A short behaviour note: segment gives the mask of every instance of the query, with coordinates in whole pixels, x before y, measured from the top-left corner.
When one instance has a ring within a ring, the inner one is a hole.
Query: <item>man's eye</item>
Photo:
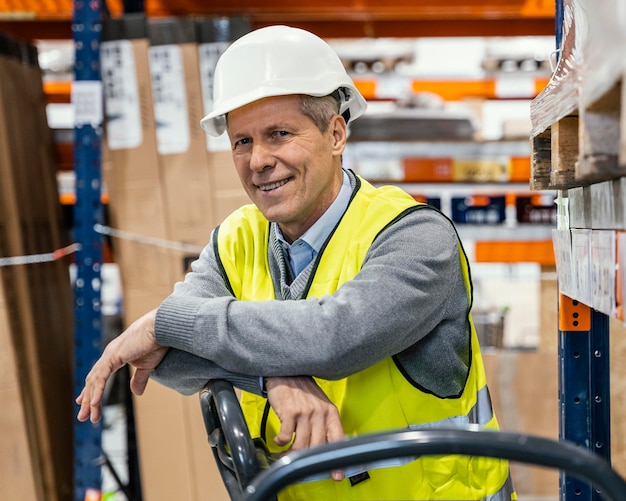
[[[235,147],[239,146],[243,146],[251,143],[251,139],[249,138],[244,138],[235,142],[234,145]]]
[[[282,130],[278,130],[280,131],[276,131],[272,134],[276,137],[280,138],[285,137],[289,135],[289,132]]]

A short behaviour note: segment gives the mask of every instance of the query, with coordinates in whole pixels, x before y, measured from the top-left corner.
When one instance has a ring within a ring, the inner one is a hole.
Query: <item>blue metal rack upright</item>
[[[81,246],[76,255],[74,346],[74,393],[78,394],[83,385],[86,374],[102,352],[101,301],[100,295],[102,254],[102,238],[94,229],[94,225],[102,221],[101,188],[102,96],[100,80],[99,51],[103,9],[102,0],[74,0],[72,30],[75,49],[75,64],[72,100],[76,116],[74,131],[74,164],[76,176],[76,202],[74,208],[74,238]],[[88,422],[82,423],[75,421],[74,432],[74,501],[84,501],[89,489],[101,490],[101,427]]]
[[[610,463],[611,458],[610,399],[609,316],[562,294],[559,298],[559,439],[570,441],[601,456]],[[601,499],[600,494],[586,483],[562,472],[560,478],[560,495],[561,501],[577,500],[582,501],[595,501]],[[557,55],[563,40],[564,0],[555,0],[555,28]]]
[[[562,294],[559,303],[559,376],[560,438],[575,443],[579,446],[597,454],[610,462],[611,458],[610,435],[610,405],[609,320],[608,316]],[[561,500],[573,500],[588,501],[601,499],[600,495],[587,484],[568,475],[561,474]]]

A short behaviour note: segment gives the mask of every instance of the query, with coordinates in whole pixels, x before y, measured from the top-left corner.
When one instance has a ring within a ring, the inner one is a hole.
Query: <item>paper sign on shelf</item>
[[[615,316],[615,265],[616,261],[615,248],[615,232],[610,230],[593,230],[590,235],[590,268],[592,301],[590,305],[595,309],[607,315],[611,316]]]
[[[214,43],[204,43],[198,45],[199,57],[199,67],[203,97],[204,113],[207,114],[213,109],[213,98],[214,76],[215,67],[220,56],[230,44],[227,42],[216,42]],[[218,151],[231,151],[231,146],[226,134],[216,138],[208,135],[206,135],[207,150],[211,152]]]
[[[108,147],[113,150],[135,148],[142,144],[143,139],[139,98],[134,55],[132,44],[130,40],[116,40],[101,42],[101,76],[103,84],[105,113],[106,113],[106,132]]]
[[[102,124],[103,118],[103,108],[102,85],[102,81],[84,80],[77,80],[72,83],[71,94],[71,101],[74,112],[74,123],[76,126],[89,125],[96,127]]]
[[[626,232],[621,231],[616,233],[616,246],[617,244],[616,255],[617,266],[616,273],[616,317],[620,319],[626,323],[624,316],[623,305],[624,297],[626,297],[626,281],[624,275],[626,268]]]
[[[585,229],[571,229],[572,253],[572,260],[575,289],[575,294],[571,297],[589,306],[592,304],[592,291],[590,261],[590,236],[591,230]]]
[[[570,229],[553,229],[552,234],[558,281],[559,292],[573,299],[576,295],[576,283],[574,279],[572,264],[572,246]]]
[[[180,46],[173,45],[159,45],[150,47],[149,54],[155,118],[156,122],[157,146],[160,154],[166,154],[185,153],[190,147],[190,136],[188,112],[185,82],[185,75]]]

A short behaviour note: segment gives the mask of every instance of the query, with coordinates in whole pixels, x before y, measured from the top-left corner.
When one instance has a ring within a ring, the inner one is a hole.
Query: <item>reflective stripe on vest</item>
[[[469,315],[468,320],[471,349],[471,362],[465,386],[461,395],[454,398],[443,398],[421,391],[406,380],[392,359],[388,358],[349,377],[338,381],[315,380],[339,410],[346,437],[372,432],[420,427],[476,424],[487,429],[497,429],[498,425],[492,409],[475,329]],[[441,457],[423,457],[404,464],[399,468],[368,467],[369,479],[353,486],[347,481],[337,482],[329,480],[299,484],[289,487],[278,498],[282,500],[330,500],[395,499],[486,500],[515,499],[509,491],[509,497],[495,498],[508,481],[508,462],[489,458],[448,455]],[[359,178],[357,189],[345,214],[316,260],[311,282],[306,297],[321,297],[335,292],[343,283],[352,279],[359,272],[373,241],[383,229],[408,212],[423,207],[404,192],[394,187],[376,188]],[[240,300],[261,300],[276,299],[268,262],[269,223],[254,206],[246,206],[232,215],[220,226],[217,236],[217,256],[233,294]],[[281,452],[273,441],[280,428],[280,422],[266,400],[258,396],[243,392],[242,405],[252,436],[263,438],[272,452]],[[471,303],[471,287],[467,259],[459,243],[461,265]],[[408,477],[415,482],[405,482]]]
[[[419,424],[409,424],[405,429],[413,431],[457,428],[462,429],[470,429],[473,427],[480,429],[488,427],[494,417],[489,392],[487,387],[483,387],[478,393],[477,403],[466,416],[451,416],[445,419],[435,422],[431,422]],[[406,456],[401,458],[391,458],[362,465],[348,468],[344,472],[346,477],[351,477],[373,469],[395,467],[405,465],[419,458],[417,457]],[[324,479],[331,478],[330,473],[323,473],[306,478],[303,482],[309,482]]]

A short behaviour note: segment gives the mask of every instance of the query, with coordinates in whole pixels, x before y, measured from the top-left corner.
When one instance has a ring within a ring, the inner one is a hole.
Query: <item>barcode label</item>
[[[72,83],[71,96],[71,100],[74,111],[74,122],[75,126],[91,125],[95,127],[101,125],[103,120],[102,87],[102,82],[98,81],[75,81]]]

